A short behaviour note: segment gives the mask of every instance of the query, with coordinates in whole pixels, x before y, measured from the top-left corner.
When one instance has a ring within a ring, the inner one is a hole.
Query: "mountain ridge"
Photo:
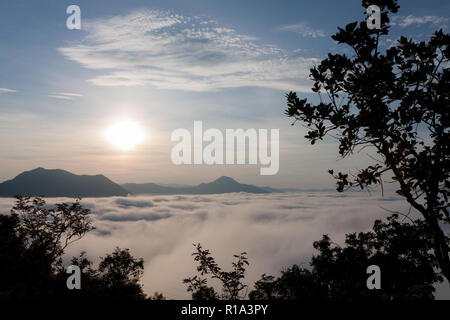
[[[66,197],[98,197],[121,196],[126,196],[130,193],[126,189],[115,183],[102,174],[92,175],[77,175],[61,169],[46,169],[39,167],[32,170],[22,172],[14,178],[0,183],[0,197],[12,197],[17,195],[26,196]]]
[[[0,183],[0,197],[29,196],[62,197],[77,197],[81,198],[98,197],[127,196],[131,194],[136,195],[147,195],[200,194],[219,194],[236,192],[261,193],[283,192],[282,190],[266,187],[260,187],[248,184],[242,184],[230,177],[222,176],[213,181],[192,186],[182,185],[165,185],[153,183],[146,183],[140,184],[132,183],[128,183],[120,185],[114,182],[102,174],[90,175],[77,175],[65,170],[59,169],[47,169],[39,167],[31,170],[22,172],[12,179]]]
[[[152,194],[216,194],[237,192],[260,193],[270,193],[269,191],[261,187],[253,186],[255,185],[242,184],[231,178],[226,176],[222,176],[217,179],[208,183],[201,183],[195,186],[173,187],[164,186],[154,183],[146,183],[142,184],[130,183],[122,184],[123,187],[132,193],[137,195]]]

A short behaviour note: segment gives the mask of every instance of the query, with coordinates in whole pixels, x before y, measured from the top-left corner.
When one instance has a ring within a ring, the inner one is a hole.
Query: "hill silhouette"
[[[237,192],[260,193],[269,193],[270,191],[265,188],[246,184],[242,184],[229,177],[223,176],[209,183],[202,183],[196,186],[178,187],[174,187],[164,186],[153,183],[138,184],[132,183],[123,184],[122,186],[133,194],[206,194],[213,194]]]
[[[120,196],[127,196],[129,192],[103,175],[76,175],[67,171],[58,169],[49,170],[42,168],[37,168],[30,171],[26,171],[20,174],[13,179],[0,183],[0,197],[10,197],[18,195],[25,196],[67,197],[97,197]]]
[[[126,196],[130,194],[139,195],[146,195],[157,194],[161,195],[186,194],[217,194],[238,192],[257,193],[261,193],[286,192],[291,190],[278,189],[267,187],[259,187],[254,185],[242,184],[227,176],[223,176],[209,183],[203,183],[194,186],[182,185],[173,185],[150,183],[137,184],[135,183],[128,183],[121,185],[115,183],[103,175],[77,175],[67,171],[59,169],[45,169],[40,167],[35,169],[21,173],[11,180],[0,183],[0,197],[29,196],[62,197],[82,198],[87,197],[97,197]]]

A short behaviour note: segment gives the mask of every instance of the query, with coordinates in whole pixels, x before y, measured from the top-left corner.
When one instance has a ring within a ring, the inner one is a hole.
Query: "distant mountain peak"
[[[238,184],[238,182],[232,178],[227,176],[222,176],[220,177],[214,181],[212,182],[223,183],[234,183]]]
[[[240,183],[228,176],[222,176],[211,182],[207,183],[202,183],[196,186],[164,186],[153,183],[139,184],[135,184],[131,183],[120,186],[115,183],[102,174],[92,175],[79,175],[60,169],[46,169],[42,167],[38,167],[29,171],[25,171],[15,177],[14,179],[0,183],[0,197],[12,197],[17,195],[28,196],[67,197],[98,197],[125,196],[131,194],[216,194],[236,192],[259,193],[277,192],[275,189],[266,188]]]
[[[35,173],[44,172],[48,170],[42,167],[37,167],[37,168],[27,171],[22,172],[21,174],[26,174]]]
[[[268,193],[269,191],[263,188],[251,185],[242,184],[231,178],[226,176],[222,176],[217,179],[208,183],[201,183],[196,186],[192,186],[174,187],[164,186],[152,183],[140,184],[127,184],[121,185],[134,194],[217,194],[237,192],[258,193]]]
[[[37,168],[27,171],[22,172],[21,174],[25,174],[40,173],[61,173],[63,172],[67,173],[71,173],[70,172],[60,169],[48,169],[41,167],[37,167]]]
[[[49,197],[98,197],[121,196],[126,196],[130,193],[122,187],[113,182],[103,175],[77,175],[61,169],[47,169],[40,167],[27,171],[23,172],[11,180],[0,183],[0,196],[6,197],[10,197],[18,195],[27,196],[37,196],[41,195]]]

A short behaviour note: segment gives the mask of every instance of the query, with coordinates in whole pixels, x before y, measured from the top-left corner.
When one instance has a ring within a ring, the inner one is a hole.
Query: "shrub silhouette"
[[[92,268],[92,262],[86,258],[85,252],[82,252],[79,257],[73,257],[71,264],[79,266],[82,273],[82,290],[65,290],[63,294],[72,298],[90,300],[142,300],[147,297],[143,292],[143,288],[139,282],[144,270],[144,262],[142,258],[136,259],[130,254],[129,249],[121,249],[117,246],[114,251],[102,258],[97,269]],[[64,282],[68,275],[61,275]],[[153,297],[164,298],[161,294]]]
[[[66,286],[67,275],[62,264],[62,256],[68,245],[80,239],[88,232],[94,229],[90,216],[90,210],[83,208],[78,200],[72,203],[64,203],[56,204],[54,209],[48,209],[44,198],[17,197],[16,203],[11,211],[11,215],[0,215],[0,300],[62,299],[66,298],[107,300],[116,299],[144,299],[145,295],[139,282],[143,272],[144,264],[143,259],[135,259],[127,249],[116,248],[114,252],[102,259],[97,270],[92,268],[92,262],[87,259],[84,252],[78,257],[72,259],[72,264],[79,266],[82,272],[82,290],[68,290]],[[160,294],[154,298],[165,298]]]
[[[17,197],[16,204],[11,211],[11,215],[7,216],[1,215],[0,220],[1,239],[0,250],[0,299],[16,298],[31,299],[55,295],[57,290],[56,281],[58,275],[64,271],[61,258],[65,248],[71,243],[79,239],[87,232],[93,229],[88,210],[82,208],[79,202],[57,204],[55,209],[47,209],[45,201],[41,198]]]
[[[413,223],[405,223],[399,221],[398,215],[391,215],[386,222],[376,221],[372,231],[347,234],[344,248],[332,243],[331,239],[326,235],[319,241],[314,242],[314,248],[320,252],[311,259],[311,271],[295,265],[281,272],[281,276],[277,278],[265,275],[255,283],[255,289],[248,294],[251,299],[314,300],[352,300],[371,299],[388,300],[433,299],[434,283],[442,281],[442,277],[433,271],[437,266],[437,260],[432,251],[432,242],[427,225],[424,221],[418,220]],[[381,290],[368,290],[366,283],[368,276],[365,271],[369,265],[378,265],[381,270]]]
[[[200,275],[184,279],[183,283],[188,284],[187,291],[191,293],[194,300],[218,300],[219,298],[225,300],[234,300],[243,299],[246,295],[241,292],[248,287],[241,281],[244,280],[246,268],[249,264],[246,252],[243,252],[238,255],[234,255],[236,261],[232,263],[233,270],[229,272],[224,271],[218,265],[208,249],[204,249],[200,244],[194,244],[195,250],[193,254],[194,258],[194,261],[198,262],[197,270]],[[222,286],[222,295],[218,294],[213,287],[207,287],[207,279],[200,277],[204,275],[210,275],[212,279],[218,279]]]

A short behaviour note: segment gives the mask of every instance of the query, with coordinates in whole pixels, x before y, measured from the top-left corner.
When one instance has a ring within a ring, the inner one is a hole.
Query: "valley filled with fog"
[[[316,253],[312,244],[326,233],[338,244],[343,244],[345,233],[366,231],[372,227],[375,219],[383,219],[391,214],[387,210],[408,213],[408,206],[399,196],[374,193],[360,192],[337,193],[329,192],[300,192],[294,193],[253,194],[239,193],[208,195],[183,195],[91,198],[81,199],[82,206],[91,209],[95,229],[73,244],[66,251],[67,264],[71,256],[78,256],[81,251],[86,251],[88,257],[96,263],[100,257],[112,252],[116,246],[130,249],[133,256],[145,258],[143,282],[145,292],[150,295],[157,290],[170,299],[190,298],[181,280],[196,273],[195,264],[192,257],[193,243],[201,243],[204,248],[210,249],[220,266],[227,270],[231,268],[232,255],[245,251],[248,255],[250,264],[245,282],[251,286],[263,273],[277,275],[283,268],[296,264],[308,267],[311,256]],[[0,203],[0,212],[8,213],[15,201],[10,198],[1,198]],[[65,198],[47,198],[48,206],[58,202],[74,200]]]

